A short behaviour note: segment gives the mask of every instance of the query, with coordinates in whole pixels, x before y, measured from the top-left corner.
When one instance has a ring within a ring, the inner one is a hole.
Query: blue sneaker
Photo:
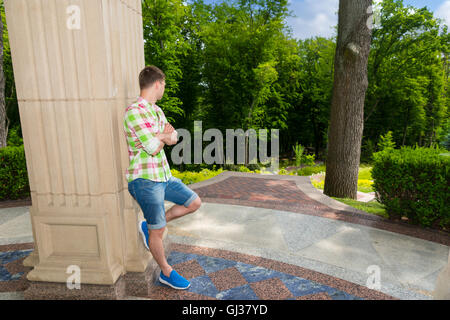
[[[138,229],[142,237],[144,244],[144,245],[149,251],[149,235],[147,222],[145,220],[141,220],[138,224]]]
[[[165,276],[162,271],[160,272],[159,281],[164,284],[168,285],[173,288],[176,289],[185,289],[189,288],[190,284],[190,282],[180,275],[173,269],[170,274],[170,277]]]

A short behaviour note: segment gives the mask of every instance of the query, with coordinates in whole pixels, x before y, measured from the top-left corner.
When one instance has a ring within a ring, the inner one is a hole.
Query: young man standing
[[[126,172],[129,192],[141,207],[145,220],[139,222],[138,228],[145,246],[151,253],[161,269],[159,281],[176,289],[186,289],[190,286],[190,282],[175,271],[168,263],[164,254],[163,241],[163,233],[167,222],[193,212],[201,206],[201,199],[194,191],[190,189],[178,178],[172,176],[164,150],[164,145],[173,145],[177,143],[177,133],[167,120],[161,108],[154,103],[163,97],[165,85],[165,75],[160,69],[154,66],[147,66],[139,74],[140,96],[136,102],[126,108],[124,119],[124,128],[128,144],[130,162]],[[176,203],[166,213],[164,206],[164,200]]]

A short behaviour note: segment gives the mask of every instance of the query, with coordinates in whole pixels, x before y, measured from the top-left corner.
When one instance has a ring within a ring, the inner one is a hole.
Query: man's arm
[[[161,149],[164,145],[160,138],[156,134],[151,131],[151,128],[156,125],[156,123],[147,118],[144,112],[138,108],[134,107],[129,108],[125,114],[125,120],[126,124],[130,130],[134,133],[138,140],[133,147],[138,148],[143,148],[145,152],[151,155],[156,155]]]
[[[125,120],[127,125],[130,129],[135,134],[139,141],[135,144],[134,148],[142,148],[150,155],[154,156],[159,153],[166,143],[170,145],[175,143],[172,138],[172,133],[154,133],[150,130],[156,123],[149,120],[146,116],[144,112],[137,108],[130,108],[125,115]]]
[[[153,155],[154,155],[158,154],[165,144],[172,145],[176,143],[177,141],[176,137],[175,140],[172,132],[163,132],[165,133],[160,133],[156,134],[156,136],[161,142],[157,149],[156,150]]]

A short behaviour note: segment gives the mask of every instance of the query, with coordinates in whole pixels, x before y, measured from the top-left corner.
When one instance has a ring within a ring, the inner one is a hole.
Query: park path
[[[450,241],[449,234],[393,222],[355,209],[326,196],[312,186],[308,177],[252,174],[227,171],[213,178],[189,186],[201,196],[203,202],[202,207],[194,214],[172,221],[168,225],[170,239],[173,243],[171,255],[167,258],[172,266],[191,281],[191,288],[185,291],[173,290],[155,281],[151,296],[140,298],[163,299],[430,299],[438,273],[447,263]],[[25,271],[20,261],[32,250],[32,239],[27,206],[0,209],[0,298],[17,298],[26,286]],[[380,278],[379,287],[367,288],[370,273],[379,271]],[[166,209],[173,204],[166,202]]]

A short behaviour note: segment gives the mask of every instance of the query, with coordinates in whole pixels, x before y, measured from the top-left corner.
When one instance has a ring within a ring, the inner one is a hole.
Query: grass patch
[[[171,169],[171,171],[172,175],[182,180],[185,185],[186,183],[186,185],[195,183],[212,178],[212,177],[216,176],[224,171],[221,167],[220,169],[216,170],[204,169],[199,172],[191,171],[187,171],[181,172],[175,169]]]
[[[371,174],[372,166],[364,164],[360,166],[358,176],[358,181],[357,190],[361,192],[369,193],[374,191],[372,187],[373,183]],[[298,171],[299,175],[304,175],[308,176],[316,173],[325,172],[325,166],[318,166],[316,167],[305,167]],[[319,177],[316,179],[312,179],[311,181],[314,187],[323,190],[324,188],[324,180]]]
[[[367,202],[362,202],[352,199],[346,198],[330,197],[336,200],[346,204],[360,210],[364,211],[368,213],[373,214],[384,217],[384,218],[388,218],[384,205],[383,205],[376,201]]]
[[[310,175],[326,171],[326,169],[325,165],[320,165],[316,166],[308,166],[297,170],[297,175],[302,176],[310,176]]]
[[[373,180],[371,174],[372,166],[368,165],[360,165],[359,169],[358,178],[358,179]]]

